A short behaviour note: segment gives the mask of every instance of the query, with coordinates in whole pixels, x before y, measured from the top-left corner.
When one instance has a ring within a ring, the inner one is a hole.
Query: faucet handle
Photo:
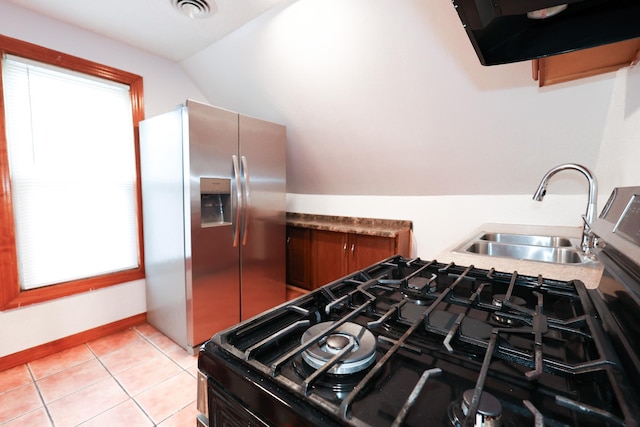
[[[592,225],[588,220],[586,215],[582,213],[581,217],[584,223],[583,239],[582,240],[583,251],[587,254],[591,254],[591,249],[599,247],[604,247],[604,242],[601,242],[598,236],[593,232]]]

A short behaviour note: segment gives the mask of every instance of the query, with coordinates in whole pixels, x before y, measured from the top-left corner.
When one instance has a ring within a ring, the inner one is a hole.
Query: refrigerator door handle
[[[246,156],[241,156],[241,165],[242,177],[241,181],[243,184],[244,195],[243,212],[243,218],[242,223],[241,234],[242,246],[246,245],[248,237],[248,233],[250,214],[251,201],[250,194],[250,186],[249,177],[248,162]]]
[[[232,185],[232,197],[235,197],[235,203],[232,203],[232,232],[233,246],[238,247],[240,237],[239,228],[241,226],[242,210],[242,194],[240,173],[238,161],[238,157],[236,155],[232,155],[232,172],[233,176]]]

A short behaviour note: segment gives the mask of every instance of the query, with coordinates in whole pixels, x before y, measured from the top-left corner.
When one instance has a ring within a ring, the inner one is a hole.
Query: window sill
[[[17,288],[12,295],[5,296],[5,300],[0,302],[0,311],[6,311],[69,296],[85,292],[88,292],[127,282],[144,278],[144,271],[140,268],[131,270],[116,273],[63,283],[25,291],[21,291]]]

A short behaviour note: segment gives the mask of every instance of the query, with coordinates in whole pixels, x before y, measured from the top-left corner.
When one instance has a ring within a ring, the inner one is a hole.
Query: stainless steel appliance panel
[[[241,115],[239,121],[240,167],[243,181],[245,214],[240,236],[241,246],[242,297],[241,312],[242,320],[252,317],[286,300],[286,289],[284,285],[286,278],[286,246],[282,244],[286,238],[286,130],[284,126]]]
[[[185,248],[185,221],[183,171],[183,123],[181,110],[177,110],[140,122],[140,145],[144,234],[147,312],[148,321],[177,343],[186,345],[187,339],[186,293],[185,282],[186,275]]]
[[[255,119],[240,117],[237,113],[190,100],[177,110],[143,121],[140,126],[147,295],[147,312],[149,322],[176,342],[191,352],[215,333],[240,321],[283,302],[285,298],[285,206],[286,200],[285,127]],[[240,151],[240,139],[244,148]]]
[[[186,110],[188,114],[188,133],[187,138],[188,144],[184,144],[185,154],[184,180],[185,184],[185,206],[190,206],[190,221],[185,243],[187,264],[187,282],[186,286],[188,342],[188,346],[193,347],[210,338],[213,332],[237,323],[240,315],[240,297],[239,252],[233,245],[233,223],[215,227],[203,227],[201,217],[201,177],[230,178],[232,173],[232,156],[237,155],[238,145],[238,114],[208,105],[188,100]]]

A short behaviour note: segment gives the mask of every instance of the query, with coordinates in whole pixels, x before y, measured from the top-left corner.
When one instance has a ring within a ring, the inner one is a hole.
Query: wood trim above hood
[[[561,83],[614,71],[637,63],[640,52],[640,38],[636,38],[617,43],[597,47],[538,59],[532,61],[532,71],[533,79],[539,82],[539,87]]]

